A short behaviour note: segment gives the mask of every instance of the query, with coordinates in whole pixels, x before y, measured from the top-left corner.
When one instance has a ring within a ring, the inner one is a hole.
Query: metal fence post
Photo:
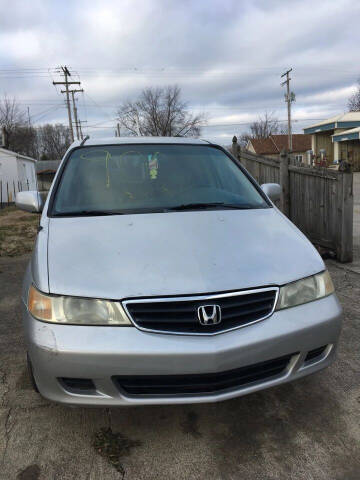
[[[289,177],[289,155],[286,150],[282,150],[280,157],[280,182],[282,190],[280,202],[280,208],[283,213],[289,218],[290,212],[290,200]]]

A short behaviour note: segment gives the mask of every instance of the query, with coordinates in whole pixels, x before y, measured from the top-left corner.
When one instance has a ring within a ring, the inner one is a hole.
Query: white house
[[[36,172],[35,168],[36,160],[34,159],[0,147],[0,199],[2,203],[14,202],[16,192],[23,190],[37,190],[37,185]]]

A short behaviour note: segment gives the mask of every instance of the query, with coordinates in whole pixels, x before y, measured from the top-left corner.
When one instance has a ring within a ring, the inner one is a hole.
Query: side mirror
[[[267,183],[261,185],[261,188],[266,195],[274,202],[280,200],[282,190],[280,185],[275,183]]]
[[[32,213],[39,213],[43,210],[44,203],[42,195],[37,191],[21,191],[16,194],[15,203],[18,208]]]

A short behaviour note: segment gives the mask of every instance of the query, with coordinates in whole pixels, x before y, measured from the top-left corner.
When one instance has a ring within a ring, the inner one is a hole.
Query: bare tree
[[[0,99],[0,126],[5,128],[7,135],[7,148],[21,154],[27,155],[33,157],[37,157],[37,143],[36,132],[34,128],[25,121],[25,112],[21,110],[15,98],[10,98],[5,95],[1,101]]]
[[[5,94],[3,98],[0,102],[0,123],[2,127],[5,127],[9,135],[17,126],[21,126],[25,124],[25,119],[24,112],[21,111],[17,103],[15,98],[9,98]]]
[[[5,127],[8,141],[7,146],[10,150],[35,158],[50,159],[61,159],[71,142],[70,139],[69,129],[62,124],[46,124],[36,128],[27,121],[25,112],[21,110],[15,98],[10,98],[5,95],[0,102],[0,126]]]
[[[266,112],[263,116],[260,115],[258,119],[251,124],[250,123],[249,131],[244,133],[240,137],[240,143],[242,146],[246,146],[247,142],[252,138],[260,139],[267,138],[272,135],[279,134],[287,134],[287,128],[281,126],[279,120],[271,112],[270,114]]]
[[[187,111],[187,103],[181,100],[181,90],[177,85],[158,88],[147,88],[142,91],[138,100],[134,101],[128,101],[122,104],[118,111],[118,118],[120,123],[129,135],[152,136],[199,136],[201,131],[201,127],[205,122],[205,116],[200,114],[194,115]]]
[[[9,138],[9,143],[8,148],[13,151],[34,158],[38,158],[38,141],[37,132],[35,128],[26,124],[27,125],[20,125],[13,129]]]
[[[38,142],[38,148],[40,159],[45,160],[61,159],[68,148],[71,142],[69,128],[61,124],[46,124],[37,128],[37,132]]]
[[[350,112],[351,111],[360,111],[360,80],[359,78],[356,91],[349,97],[347,105]]]

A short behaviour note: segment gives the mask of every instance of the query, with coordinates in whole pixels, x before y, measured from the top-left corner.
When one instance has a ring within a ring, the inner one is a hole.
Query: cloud
[[[286,108],[280,75],[286,68],[293,67],[291,88],[297,93],[294,106],[295,132],[300,130],[307,118],[326,117],[343,110],[360,74],[358,45],[360,38],[358,23],[360,4],[349,0],[325,0],[316,3],[311,0],[209,0],[205,2],[162,0],[79,0],[72,2],[37,0],[30,2],[24,0],[12,3],[0,1],[6,14],[0,18],[0,72],[2,91],[16,96],[20,103],[29,104],[35,121],[67,121],[62,96],[56,92],[47,69],[66,64],[79,74],[87,96],[78,101],[79,115],[91,125],[103,122],[105,128],[88,129],[92,136],[113,133],[111,126],[118,105],[124,100],[134,98],[144,87],[177,83],[182,89],[184,98],[194,110],[208,112],[209,125],[203,132],[213,139],[226,139],[247,129],[246,122],[250,122],[266,111],[273,112],[282,120],[286,118]],[[228,127],[213,126],[230,123],[240,124]],[[53,106],[53,110],[43,116],[41,112]]]

